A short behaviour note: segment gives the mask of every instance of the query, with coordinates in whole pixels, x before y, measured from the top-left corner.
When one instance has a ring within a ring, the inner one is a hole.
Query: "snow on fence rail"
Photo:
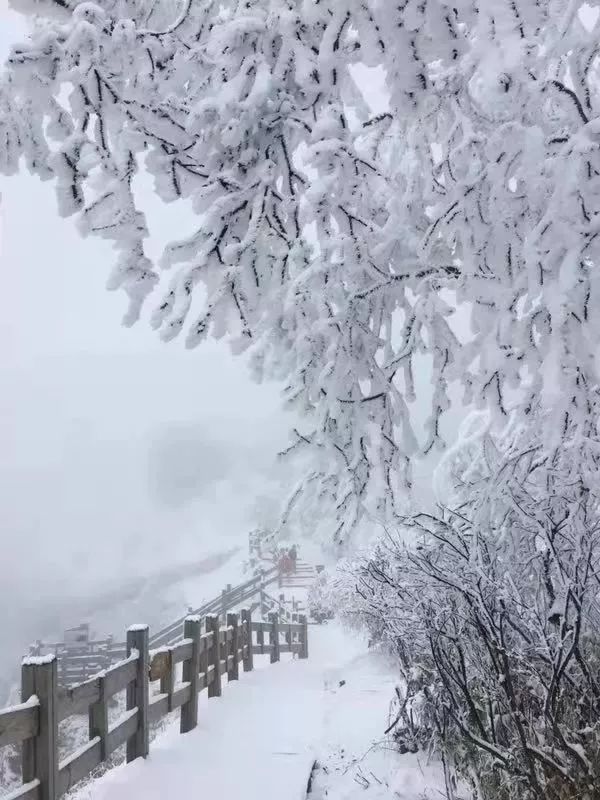
[[[180,709],[180,730],[184,734],[197,726],[199,693],[206,689],[209,697],[221,696],[222,676],[226,674],[229,681],[238,680],[240,661],[245,671],[252,671],[254,654],[269,654],[271,663],[279,661],[281,653],[293,653],[302,658],[308,658],[307,616],[294,614],[291,622],[282,624],[276,611],[270,613],[268,622],[254,622],[250,608],[240,614],[228,613],[223,626],[217,614],[206,615],[203,620],[197,615],[185,617],[180,642],[151,651],[148,626],[134,625],[127,631],[126,658],[81,684],[67,688],[59,688],[56,655],[26,657],[22,667],[22,704],[0,711],[0,746],[22,744],[22,786],[0,800],[57,800],[108,758],[119,746],[126,745],[127,762],[149,755],[149,726],[173,710]],[[87,712],[89,717],[89,742],[59,762],[58,724],[69,716]],[[126,712],[109,726],[108,703],[113,696],[126,689]],[[151,685],[160,680],[159,694],[151,695]]]
[[[84,641],[45,643],[39,640],[30,649],[30,656],[38,656],[54,653],[58,659],[58,680],[61,687],[84,681],[92,675],[108,667],[113,663],[125,657],[126,647],[125,642],[116,642],[111,638],[101,640],[91,641],[85,637]],[[280,598],[276,600],[265,592],[265,588],[276,583],[281,584],[282,578],[277,567],[273,567],[234,587],[228,585],[220,594],[189,613],[195,615],[219,614],[224,618],[227,612],[237,609],[256,596],[260,601],[251,607],[260,606],[262,614],[272,610],[278,610],[282,619],[290,621],[290,612]],[[181,639],[184,615],[152,635],[150,642],[152,648],[172,645]],[[79,626],[82,631],[87,626]]]

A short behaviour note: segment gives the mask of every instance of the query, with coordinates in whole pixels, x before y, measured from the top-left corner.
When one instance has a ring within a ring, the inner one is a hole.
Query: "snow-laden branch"
[[[469,0],[390,3],[373,0],[325,0],[311,5],[290,0],[201,0],[66,2],[59,19],[40,24],[30,42],[13,50],[0,85],[0,170],[15,173],[22,161],[43,179],[55,179],[60,214],[77,216],[82,231],[111,239],[118,254],[108,286],[125,290],[131,301],[125,322],[134,324],[145,304],[154,303],[152,323],[166,341],[183,334],[190,348],[212,335],[229,334],[235,352],[251,348],[254,374],[284,380],[286,401],[307,417],[307,441],[315,459],[300,496],[336,510],[338,539],[345,539],[367,511],[381,520],[395,517],[412,482],[410,468],[413,459],[444,447],[443,422],[456,384],[464,389],[464,403],[489,408],[497,425],[504,426],[514,406],[525,420],[535,407],[552,411],[544,442],[553,448],[572,424],[580,426],[598,409],[589,389],[599,383],[595,351],[600,334],[596,269],[599,253],[598,49],[595,35],[580,22],[588,3]],[[189,200],[196,215],[187,237],[167,245],[159,268],[146,257],[147,225],[132,184],[142,160],[162,201]],[[387,110],[374,114],[365,101],[372,89],[367,75],[380,74]],[[415,371],[430,370],[431,396],[416,396]],[[414,428],[414,404],[429,407],[424,429]],[[205,308],[192,312],[200,288],[206,292]]]

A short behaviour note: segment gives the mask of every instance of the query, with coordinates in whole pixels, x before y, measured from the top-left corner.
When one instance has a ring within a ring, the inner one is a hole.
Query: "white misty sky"
[[[17,666],[20,647],[35,637],[55,632],[39,629],[47,624],[77,622],[77,598],[125,578],[133,571],[152,571],[228,546],[245,534],[251,522],[249,505],[264,486],[272,455],[285,440],[289,419],[280,411],[277,387],[252,384],[241,359],[232,359],[225,344],[210,343],[190,353],[178,341],[165,346],[144,321],[129,330],[119,324],[127,302],[124,294],[107,292],[104,287],[114,256],[109,244],[95,238],[81,239],[72,220],[59,219],[52,186],[25,173],[13,178],[0,177],[0,275],[2,303],[0,319],[0,639],[9,643],[0,659],[0,676],[5,658]],[[163,240],[182,234],[193,221],[176,209],[154,204],[148,187],[150,226]],[[24,29],[21,18],[0,0],[0,62]],[[56,610],[52,623],[41,622],[40,610]],[[159,252],[161,242],[153,241],[152,254]],[[133,566],[133,551],[142,555]]]
[[[177,341],[165,346],[144,321],[129,330],[119,325],[127,299],[104,288],[114,256],[106,241],[79,238],[72,220],[59,219],[52,186],[24,173],[10,179],[0,178],[0,281],[3,302],[0,317],[0,594],[0,637],[7,645],[0,654],[0,679],[4,663],[18,664],[19,649],[34,637],[56,633],[48,628],[78,622],[78,598],[124,581],[132,571],[150,573],[243,539],[252,521],[250,507],[260,493],[273,494],[268,478],[272,456],[286,440],[290,419],[281,411],[277,386],[257,386],[249,380],[242,360],[232,358],[224,344],[209,343],[190,353]],[[150,256],[157,256],[165,240],[186,234],[194,219],[175,206],[164,206],[153,199],[150,184],[141,184],[150,229],[157,237],[150,242]],[[0,0],[0,64],[26,29],[22,17]],[[380,71],[355,69],[375,114],[387,106]],[[430,466],[423,465],[424,482],[428,488]],[[133,551],[141,556],[132,567]],[[428,369],[420,376],[426,385]]]

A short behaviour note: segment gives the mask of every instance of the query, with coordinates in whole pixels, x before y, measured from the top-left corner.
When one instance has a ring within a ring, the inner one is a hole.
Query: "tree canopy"
[[[310,453],[309,469],[290,498],[288,512],[304,497],[334,507],[338,521],[334,539],[342,542],[367,510],[387,518],[397,513],[416,457],[443,446],[439,425],[450,404],[449,387],[462,386],[466,403],[489,410],[496,426],[542,414],[546,449],[588,434],[598,406],[600,164],[598,0],[353,0],[98,0],[47,0],[39,5],[59,12],[38,22],[30,41],[13,49],[0,84],[0,170],[10,175],[25,165],[43,179],[55,180],[60,214],[76,215],[81,231],[112,240],[117,254],[109,285],[126,291],[130,301],[126,324],[135,323],[145,302],[152,303],[152,324],[166,340],[182,334],[191,348],[208,336],[228,334],[235,350],[251,349],[255,375],[283,379],[286,400],[304,414],[303,428],[295,430],[290,450]],[[152,174],[156,193],[167,203],[186,197],[198,216],[188,238],[167,245],[159,266],[144,251],[148,229],[132,184],[140,168]],[[419,398],[413,372],[425,363],[431,374],[432,395]],[[367,101],[373,82],[381,82],[386,111],[375,115]],[[424,402],[430,406],[425,434],[414,429],[413,409]],[[460,332],[453,320],[458,307],[468,310],[469,328]],[[166,288],[159,267],[171,270]]]

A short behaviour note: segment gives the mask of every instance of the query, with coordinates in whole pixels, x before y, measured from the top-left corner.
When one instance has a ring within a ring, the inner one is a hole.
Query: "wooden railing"
[[[254,654],[269,654],[271,663],[279,661],[281,653],[292,653],[302,658],[308,658],[307,619],[302,615],[282,625],[277,612],[270,613],[268,622],[253,622],[251,610],[246,608],[239,615],[228,612],[223,626],[217,614],[184,618],[179,642],[152,650],[148,626],[133,626],[127,632],[125,659],[89,680],[68,688],[58,688],[57,656],[30,656],[22,662],[22,704],[0,711],[0,746],[22,744],[22,785],[2,800],[57,800],[108,758],[119,746],[126,745],[127,762],[149,754],[149,726],[173,710],[180,709],[180,729],[183,734],[197,725],[199,693],[206,689],[209,697],[221,696],[222,676],[226,674],[229,681],[238,680],[240,661],[245,671],[252,671]],[[69,716],[83,713],[89,715],[89,742],[59,762],[58,752],[58,724]],[[126,709],[119,719],[109,726],[108,704],[112,697],[126,689]],[[151,691],[159,681],[157,694]]]
[[[281,593],[277,599],[263,590],[260,597],[260,609],[262,618],[266,618],[269,613],[273,611],[277,612],[281,622],[291,622],[294,613],[298,613],[301,609],[295,600],[287,601]],[[288,602],[291,607],[288,607]]]
[[[90,676],[100,671],[109,668],[111,664],[124,658],[126,654],[126,643],[107,638],[102,640],[88,641],[78,644],[59,642],[45,643],[38,640],[30,649],[30,656],[37,656],[55,654],[58,659],[58,680],[61,687],[85,681]],[[227,612],[240,608],[254,598],[258,598],[255,604],[250,604],[252,608],[259,607],[277,611],[277,603],[265,593],[265,588],[280,581],[278,568],[273,567],[259,573],[250,579],[234,587],[228,585],[221,593],[198,608],[190,611],[191,615],[203,617],[209,614],[219,614],[224,618]],[[150,640],[150,647],[155,648],[172,645],[181,640],[185,616],[182,616],[155,633]],[[281,606],[281,613],[285,616],[289,613]]]

